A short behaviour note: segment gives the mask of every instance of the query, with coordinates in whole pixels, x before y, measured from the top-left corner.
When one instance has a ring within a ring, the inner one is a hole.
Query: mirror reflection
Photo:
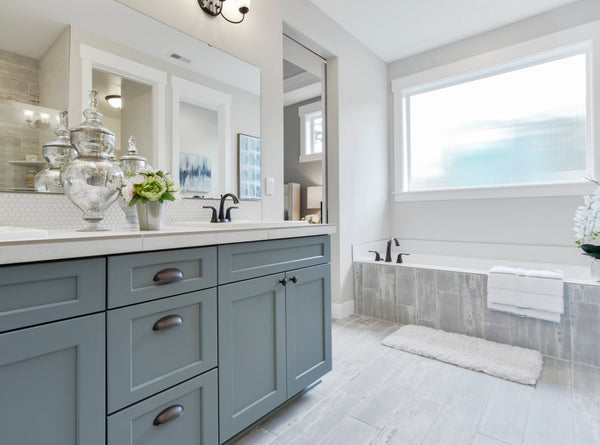
[[[104,115],[103,124],[117,135],[115,154],[118,158],[126,153],[129,136],[135,136],[139,153],[154,167],[170,171],[180,179],[187,196],[217,197],[224,192],[239,193],[238,148],[239,135],[250,135],[260,141],[260,70],[253,66],[111,0],[80,0],[75,8],[72,1],[3,0],[0,9],[0,190],[32,190],[35,173],[49,166],[42,156],[42,145],[54,138],[58,112],[68,109],[71,128],[81,123],[88,90],[95,87],[100,93],[100,110]]]

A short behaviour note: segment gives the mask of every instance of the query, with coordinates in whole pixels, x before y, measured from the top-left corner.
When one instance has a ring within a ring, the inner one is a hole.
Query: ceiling
[[[379,0],[371,3],[359,0],[309,0],[386,62],[391,62],[494,29],[559,7],[578,0]]]

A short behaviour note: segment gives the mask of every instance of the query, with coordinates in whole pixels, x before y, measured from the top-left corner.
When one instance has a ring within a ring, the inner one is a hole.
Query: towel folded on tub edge
[[[488,288],[487,303],[488,309],[512,313],[516,315],[537,318],[560,323],[560,316],[564,311],[564,295],[563,275],[562,271],[552,270],[540,270],[517,268],[506,266],[493,266],[488,273]]]
[[[494,304],[511,305],[518,308],[533,309],[561,314],[564,312],[564,302],[562,296],[549,295],[545,295],[523,292],[512,289],[488,287],[488,304]]]

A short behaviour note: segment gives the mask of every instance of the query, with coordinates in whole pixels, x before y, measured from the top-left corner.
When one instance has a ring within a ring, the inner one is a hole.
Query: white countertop
[[[167,225],[164,230],[155,231],[116,230],[92,232],[83,232],[72,230],[48,230],[48,237],[0,241],[0,264],[7,264],[72,258],[158,250],[276,239],[310,236],[336,233],[336,226],[331,224],[313,224],[283,221],[251,221],[217,224],[185,222]]]

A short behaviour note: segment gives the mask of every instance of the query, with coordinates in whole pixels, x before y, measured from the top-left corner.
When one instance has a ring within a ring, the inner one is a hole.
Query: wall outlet
[[[267,195],[272,196],[274,193],[274,178],[272,177],[266,177],[265,180],[265,195]]]

